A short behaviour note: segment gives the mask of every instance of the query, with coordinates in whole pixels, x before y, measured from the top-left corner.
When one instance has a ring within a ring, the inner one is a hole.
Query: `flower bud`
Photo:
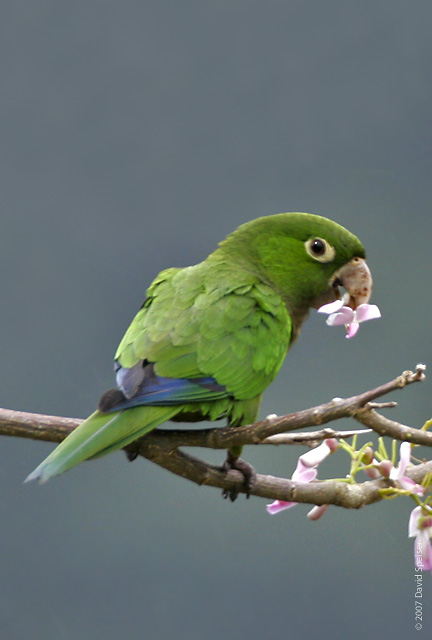
[[[373,448],[369,446],[365,448],[365,449],[362,456],[361,461],[363,464],[368,465],[372,463],[374,459],[374,453]]]
[[[391,472],[394,467],[390,460],[384,460],[379,463],[378,468],[381,473],[382,477],[389,478]]]

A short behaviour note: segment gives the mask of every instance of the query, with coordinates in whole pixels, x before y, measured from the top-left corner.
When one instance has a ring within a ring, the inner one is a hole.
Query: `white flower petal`
[[[317,472],[316,468],[307,466],[303,464],[303,462],[299,459],[295,470],[291,478],[294,482],[295,481],[303,483],[308,483],[312,481],[316,478]]]
[[[432,549],[431,542],[428,536],[421,536],[422,545],[423,569],[432,571]]]
[[[409,462],[411,457],[411,444],[408,442],[402,442],[400,446],[400,461],[398,467],[398,477],[400,478],[404,475]]]
[[[347,331],[346,338],[350,339],[354,337],[357,333],[359,328],[359,323],[354,321],[355,322],[350,322],[347,326]]]
[[[327,319],[326,322],[328,325],[333,326],[345,325],[351,323],[354,319],[354,313],[351,308],[347,307],[342,307],[341,311],[330,315]]]
[[[377,305],[362,304],[357,307],[355,314],[355,320],[360,323],[363,322],[374,319],[377,319],[381,317],[380,311]]]
[[[296,505],[298,503],[294,502],[288,502],[276,500],[273,503],[266,505],[266,509],[269,514],[273,515],[280,512],[281,511],[288,509]]]
[[[311,468],[317,467],[331,452],[331,450],[325,441],[320,445],[310,450],[303,454],[299,457],[299,461],[306,467]]]
[[[413,537],[418,535],[420,531],[418,527],[418,521],[421,515],[422,507],[418,506],[413,509],[410,515],[409,521],[408,532],[408,537]]]
[[[423,495],[425,491],[425,487],[416,483],[410,478],[404,476],[399,479],[399,483],[403,490],[408,491],[413,494]]]
[[[314,521],[319,519],[326,511],[329,505],[326,504],[318,506],[314,506],[308,513],[307,516],[310,520]]]
[[[344,306],[344,300],[340,299],[330,303],[321,306],[317,311],[319,313],[323,313],[330,314],[335,313]]]

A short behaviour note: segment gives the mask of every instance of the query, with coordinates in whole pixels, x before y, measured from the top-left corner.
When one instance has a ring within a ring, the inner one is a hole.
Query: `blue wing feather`
[[[141,361],[131,368],[117,367],[116,381],[120,391],[114,402],[104,408],[104,412],[112,412],[139,406],[154,405],[163,406],[216,400],[228,397],[230,395],[224,386],[217,383],[215,379],[209,376],[192,378],[173,378],[158,376],[154,371],[153,364]]]

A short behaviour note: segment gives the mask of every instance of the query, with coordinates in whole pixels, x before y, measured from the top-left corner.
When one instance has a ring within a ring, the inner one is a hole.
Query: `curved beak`
[[[338,286],[342,285],[348,293],[344,296],[349,299],[344,301],[345,305],[350,307],[354,310],[361,304],[368,303],[372,292],[372,275],[366,262],[363,258],[355,257],[334,274],[332,284],[339,298]]]

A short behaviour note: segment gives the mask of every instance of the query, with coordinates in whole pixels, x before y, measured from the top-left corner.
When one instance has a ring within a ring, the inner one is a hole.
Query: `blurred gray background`
[[[355,340],[345,341],[343,329],[327,329],[323,317],[313,312],[277,380],[266,393],[261,414],[285,413],[373,387],[424,361],[431,366],[430,337],[431,300],[432,6],[429,1],[367,0],[360,3],[321,0],[111,1],[5,0],[0,8],[0,52],[1,352],[1,405],[13,409],[85,417],[112,382],[112,354],[157,271],[169,266],[187,266],[203,259],[229,231],[251,218],[283,211],[310,211],[333,218],[363,239],[376,283],[373,300],[380,305],[383,319],[363,326]],[[1,520],[0,634],[5,640],[30,637],[43,640],[139,638],[201,640],[307,637],[415,637],[413,542],[406,537],[411,500],[388,501],[354,513],[331,507],[321,521],[309,523],[306,505],[270,518],[261,499],[224,502],[217,491],[192,485],[141,459],[129,465],[121,452],[77,468],[41,487],[21,483],[53,445],[2,437],[0,451]],[[391,416],[417,427],[432,415],[430,381],[393,396],[400,403]],[[260,471],[290,477],[301,449],[249,449],[244,454]],[[320,477],[346,474],[348,461],[341,451],[320,469]],[[425,576],[424,635],[432,629],[431,576]],[[215,462],[223,458],[222,451],[208,456]]]

